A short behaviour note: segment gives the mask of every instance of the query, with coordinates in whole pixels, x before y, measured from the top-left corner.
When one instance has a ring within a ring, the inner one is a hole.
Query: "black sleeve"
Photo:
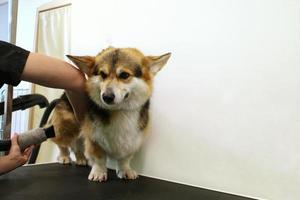
[[[2,41],[0,41],[0,88],[4,83],[9,84],[15,86],[19,84],[21,75],[23,71],[25,65],[30,52],[26,50],[6,42]]]

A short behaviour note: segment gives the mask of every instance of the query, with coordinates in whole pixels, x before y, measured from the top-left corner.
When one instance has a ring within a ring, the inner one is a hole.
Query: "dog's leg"
[[[87,165],[87,161],[85,156],[84,153],[84,149],[83,138],[79,138],[77,139],[72,143],[71,148],[75,155],[76,159],[76,164],[79,165],[83,166]]]
[[[130,162],[133,156],[130,156],[124,159],[118,160],[117,176],[120,178],[127,179],[136,179],[138,176],[137,172],[135,170],[131,169],[130,164]]]
[[[102,182],[107,180],[107,174],[106,161],[106,157],[105,153],[102,149],[98,144],[94,142],[89,139],[86,139],[85,142],[85,153],[87,157],[92,164],[92,168],[88,177],[89,180],[94,181]]]
[[[59,146],[58,144],[58,146],[60,151],[60,153],[57,159],[58,159],[58,162],[62,164],[70,164],[71,162],[70,153],[68,147]]]

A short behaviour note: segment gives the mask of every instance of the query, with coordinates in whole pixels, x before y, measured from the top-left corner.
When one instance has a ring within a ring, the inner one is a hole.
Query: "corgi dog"
[[[86,86],[86,91],[89,97],[88,108],[85,118],[81,124],[81,134],[84,138],[85,154],[91,166],[91,170],[87,178],[92,181],[102,182],[107,180],[106,158],[109,157],[117,161],[117,177],[125,179],[136,179],[138,176],[137,172],[131,168],[130,163],[135,153],[138,151],[145,139],[145,130],[148,124],[150,99],[153,88],[153,78],[167,62],[171,55],[171,52],[160,56],[145,56],[138,50],[134,48],[116,48],[110,47],[103,50],[96,56],[80,56],[66,55],[79,69],[87,75]],[[78,158],[82,164],[82,154]]]

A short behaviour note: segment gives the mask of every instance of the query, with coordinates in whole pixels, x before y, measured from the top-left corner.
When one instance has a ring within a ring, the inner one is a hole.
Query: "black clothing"
[[[9,43],[2,41],[0,41],[0,89],[4,83],[13,85],[14,86],[18,85],[21,80],[20,79],[25,65],[30,52],[26,50]]]

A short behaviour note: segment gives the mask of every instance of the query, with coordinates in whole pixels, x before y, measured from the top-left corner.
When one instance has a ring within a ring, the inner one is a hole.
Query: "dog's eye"
[[[129,78],[130,74],[126,72],[122,72],[119,74],[119,78],[124,79],[124,80],[128,78]]]
[[[102,71],[101,70],[100,75],[102,78],[103,79],[107,78],[108,75]]]

